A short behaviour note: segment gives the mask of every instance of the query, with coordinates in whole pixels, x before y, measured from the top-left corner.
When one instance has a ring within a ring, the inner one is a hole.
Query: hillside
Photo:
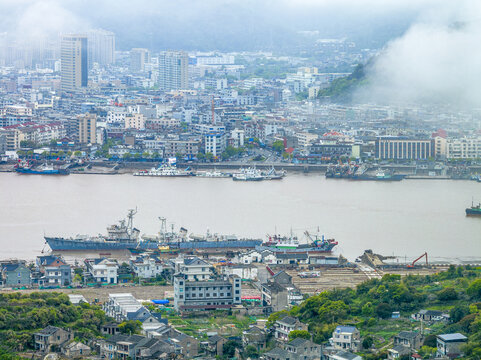
[[[481,268],[452,266],[448,271],[429,276],[409,276],[402,278],[398,275],[385,275],[381,280],[373,279],[360,284],[354,289],[344,289],[323,292],[304,301],[301,305],[290,310],[289,314],[308,324],[314,342],[319,343],[327,341],[337,325],[354,325],[360,330],[362,337],[372,339],[373,347],[365,350],[363,354],[365,359],[386,358],[381,356],[390,345],[393,336],[404,330],[410,331],[415,330],[420,331],[420,323],[411,319],[411,315],[423,309],[444,311],[450,315],[450,321],[434,323],[430,328],[425,328],[425,335],[459,332],[467,336],[469,341],[464,350],[468,359],[479,359],[481,354]],[[432,337],[427,336],[428,341],[422,351],[427,357],[433,350]],[[277,318],[287,311],[270,315],[270,324]],[[391,319],[392,311],[399,311],[402,316],[398,319]]]
[[[366,67],[369,63],[365,65],[359,63],[351,74],[345,77],[339,78],[334,80],[328,88],[319,91],[318,97],[329,97],[332,102],[341,103],[349,103],[352,101],[354,92],[364,86],[368,81],[366,74]]]

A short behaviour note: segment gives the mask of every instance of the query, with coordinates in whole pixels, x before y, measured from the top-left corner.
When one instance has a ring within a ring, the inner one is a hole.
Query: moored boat
[[[161,177],[186,177],[194,175],[191,171],[187,170],[182,170],[172,165],[168,164],[163,164],[157,168],[153,168],[149,170],[144,170],[136,172],[132,175],[136,176],[140,176]]]
[[[26,161],[21,162],[15,166],[15,171],[20,174],[44,175],[69,175],[70,171],[67,169],[54,168],[53,164],[44,163],[38,167],[34,167]]]
[[[481,216],[481,203],[479,203],[476,205],[475,206],[473,202],[470,208],[466,208],[465,213],[466,211],[466,216]]]

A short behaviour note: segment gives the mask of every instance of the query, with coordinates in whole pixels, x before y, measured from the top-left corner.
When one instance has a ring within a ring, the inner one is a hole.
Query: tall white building
[[[87,33],[88,39],[88,60],[90,68],[94,62],[95,62],[101,65],[109,65],[115,63],[115,33],[101,29],[97,29],[95,30],[91,30]]]
[[[67,91],[74,91],[79,88],[88,86],[88,41],[86,35],[72,34],[62,36],[61,44],[61,88],[62,92]]]
[[[165,51],[160,53],[159,58],[159,88],[164,91],[188,89],[188,56],[186,52],[180,51]]]
[[[130,70],[133,72],[143,72],[145,69],[145,64],[149,62],[150,60],[150,53],[147,49],[143,48],[133,48],[130,52]]]

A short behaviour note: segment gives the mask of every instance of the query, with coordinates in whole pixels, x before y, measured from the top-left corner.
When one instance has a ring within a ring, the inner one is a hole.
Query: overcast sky
[[[322,37],[348,37],[373,47],[403,33],[411,24],[426,16],[433,9],[450,3],[442,0],[245,0],[98,0],[0,0],[0,30],[14,33],[21,38],[34,38],[42,34],[55,34],[59,32],[75,32],[98,27],[113,31],[117,34],[119,47],[125,49],[137,46],[152,46],[160,49],[165,48],[246,50],[272,46],[282,47],[284,41],[293,41],[294,34],[300,30],[319,30]]]

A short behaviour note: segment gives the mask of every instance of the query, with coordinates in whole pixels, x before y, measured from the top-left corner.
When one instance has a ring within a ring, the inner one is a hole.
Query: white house
[[[157,257],[151,256],[138,256],[130,259],[130,263],[133,270],[137,277],[142,278],[154,278],[162,273],[163,269],[162,263]]]
[[[118,265],[115,260],[103,258],[97,259],[86,259],[85,262],[90,275],[94,278],[95,282],[101,283],[118,284]]]

